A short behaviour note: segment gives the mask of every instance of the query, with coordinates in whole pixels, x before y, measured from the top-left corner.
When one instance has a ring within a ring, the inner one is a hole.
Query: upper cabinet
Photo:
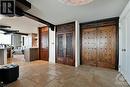
[[[22,43],[23,41],[23,46],[25,46],[25,48],[38,48],[38,34],[36,33],[31,33],[27,36],[23,36]]]
[[[38,47],[38,37],[37,33],[33,33],[31,34],[32,38],[32,47]]]

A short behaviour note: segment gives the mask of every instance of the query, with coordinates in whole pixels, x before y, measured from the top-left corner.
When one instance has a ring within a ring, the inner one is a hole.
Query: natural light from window
[[[0,34],[0,44],[11,44],[11,35],[9,33],[8,35]]]

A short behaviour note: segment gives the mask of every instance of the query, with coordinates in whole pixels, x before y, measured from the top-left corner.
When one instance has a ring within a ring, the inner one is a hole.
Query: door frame
[[[39,59],[41,59],[40,56],[40,44],[41,46],[40,42],[41,38],[40,40],[40,36],[39,32],[41,28],[43,28],[48,27],[48,63],[49,61],[49,28],[48,26],[44,26],[42,27],[38,27],[38,38],[39,42],[38,40],[39,44],[38,42],[39,46]]]
[[[63,26],[61,25],[65,26],[63,25],[73,24],[74,22],[74,29],[73,34],[74,38],[73,36],[74,41],[73,42],[74,46],[73,51],[74,63],[73,67],[74,65],[75,67],[75,59],[76,61],[75,56],[75,30],[76,32],[75,27],[75,21],[67,23],[56,25],[55,26],[55,63],[57,63],[57,51],[56,47],[57,43],[57,26]],[[69,32],[70,32],[70,31],[69,30]],[[59,34],[60,34],[60,33],[59,32]],[[62,34],[62,33],[61,32],[61,34]]]
[[[80,64],[82,64],[82,30],[86,28],[84,27],[91,27],[89,28],[102,26],[115,25],[116,27],[116,52],[115,57],[116,55],[115,64],[115,70],[118,70],[119,68],[118,64],[119,66],[119,17],[115,17],[113,18],[103,19],[90,22],[80,23]],[[105,23],[102,25],[100,24]]]

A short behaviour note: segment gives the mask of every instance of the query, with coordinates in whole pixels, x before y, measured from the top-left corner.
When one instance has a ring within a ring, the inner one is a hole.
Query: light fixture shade
[[[84,5],[89,3],[93,1],[94,0],[58,0],[61,2],[65,4],[75,6]]]
[[[5,16],[0,14],[0,20]]]

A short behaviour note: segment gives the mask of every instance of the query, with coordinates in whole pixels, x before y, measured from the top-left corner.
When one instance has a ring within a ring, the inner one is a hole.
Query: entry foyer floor
[[[24,62],[20,64],[20,76],[17,81],[14,82],[6,86],[9,87],[129,87],[127,83],[124,81],[125,82],[120,81],[118,80],[120,79],[116,78],[119,73],[117,71],[108,69],[92,67],[88,66],[81,65],[80,67],[76,68],[72,66],[70,66],[59,64],[49,64],[48,62],[42,61],[33,61],[35,62],[27,63]]]

